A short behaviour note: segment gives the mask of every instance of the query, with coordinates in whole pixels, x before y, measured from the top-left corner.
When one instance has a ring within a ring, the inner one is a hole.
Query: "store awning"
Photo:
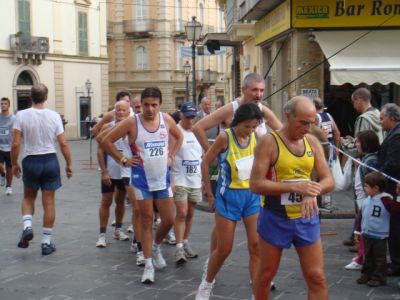
[[[329,59],[332,85],[341,85],[346,83],[350,83],[354,85],[361,83],[371,84],[376,83],[387,84],[392,82],[400,84],[400,30],[382,30],[371,32],[344,50],[335,55]],[[313,32],[324,54],[328,58],[341,49],[348,45],[368,31],[317,31]]]

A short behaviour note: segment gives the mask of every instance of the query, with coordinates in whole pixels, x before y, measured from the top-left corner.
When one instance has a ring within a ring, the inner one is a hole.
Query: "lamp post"
[[[183,67],[185,76],[186,78],[185,98],[185,101],[189,101],[189,77],[191,69],[191,64],[190,66],[189,61],[186,61],[186,62]]]
[[[186,24],[185,29],[187,37],[188,40],[192,42],[192,78],[192,91],[193,101],[196,105],[197,108],[196,90],[195,65],[195,57],[196,43],[199,39],[201,34],[202,26],[201,22],[196,21],[196,17],[194,16],[193,16],[191,21],[190,21]]]
[[[89,158],[90,164],[90,168],[92,168],[92,160],[93,162],[92,155],[92,136],[90,128],[91,126],[92,121],[92,117],[91,110],[92,110],[91,105],[91,97],[90,93],[91,91],[92,83],[88,78],[85,83],[85,84],[87,91],[87,95],[89,102],[89,107],[88,114],[89,112],[87,123],[87,138],[90,138],[90,144],[89,142],[90,150],[89,148],[90,154],[90,160]]]

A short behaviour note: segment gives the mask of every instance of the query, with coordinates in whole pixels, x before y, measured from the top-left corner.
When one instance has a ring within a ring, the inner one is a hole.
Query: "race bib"
[[[192,175],[201,173],[200,172],[200,164],[199,160],[183,160],[182,163],[182,165],[187,175]]]
[[[236,160],[236,162],[235,162],[238,172],[238,176],[240,180],[248,180],[250,177],[252,167],[254,159],[254,156],[252,155]]]
[[[145,158],[148,159],[158,159],[162,157],[165,157],[167,153],[166,145],[165,141],[153,141],[151,142],[145,142],[144,145]]]
[[[303,200],[303,195],[292,192],[290,193],[285,193],[281,195],[281,205],[301,205]],[[291,182],[310,181],[307,179],[294,179],[290,180],[282,180],[282,182]]]
[[[7,127],[0,127],[0,135],[8,136],[10,133],[9,128]]]

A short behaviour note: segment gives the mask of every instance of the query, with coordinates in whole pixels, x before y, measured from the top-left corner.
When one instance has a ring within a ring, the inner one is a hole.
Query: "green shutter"
[[[30,35],[30,4],[29,0],[18,0],[18,31],[25,35]]]
[[[79,47],[79,54],[82,55],[87,56],[88,54],[88,43],[87,24],[87,14],[83,12],[78,12],[78,27]]]

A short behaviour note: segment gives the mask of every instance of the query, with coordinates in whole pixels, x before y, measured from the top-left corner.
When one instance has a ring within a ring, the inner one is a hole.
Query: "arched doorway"
[[[30,72],[26,70],[24,70],[18,75],[16,83],[17,109],[18,111],[21,110],[31,107],[30,91],[31,87],[35,84],[36,81]]]

